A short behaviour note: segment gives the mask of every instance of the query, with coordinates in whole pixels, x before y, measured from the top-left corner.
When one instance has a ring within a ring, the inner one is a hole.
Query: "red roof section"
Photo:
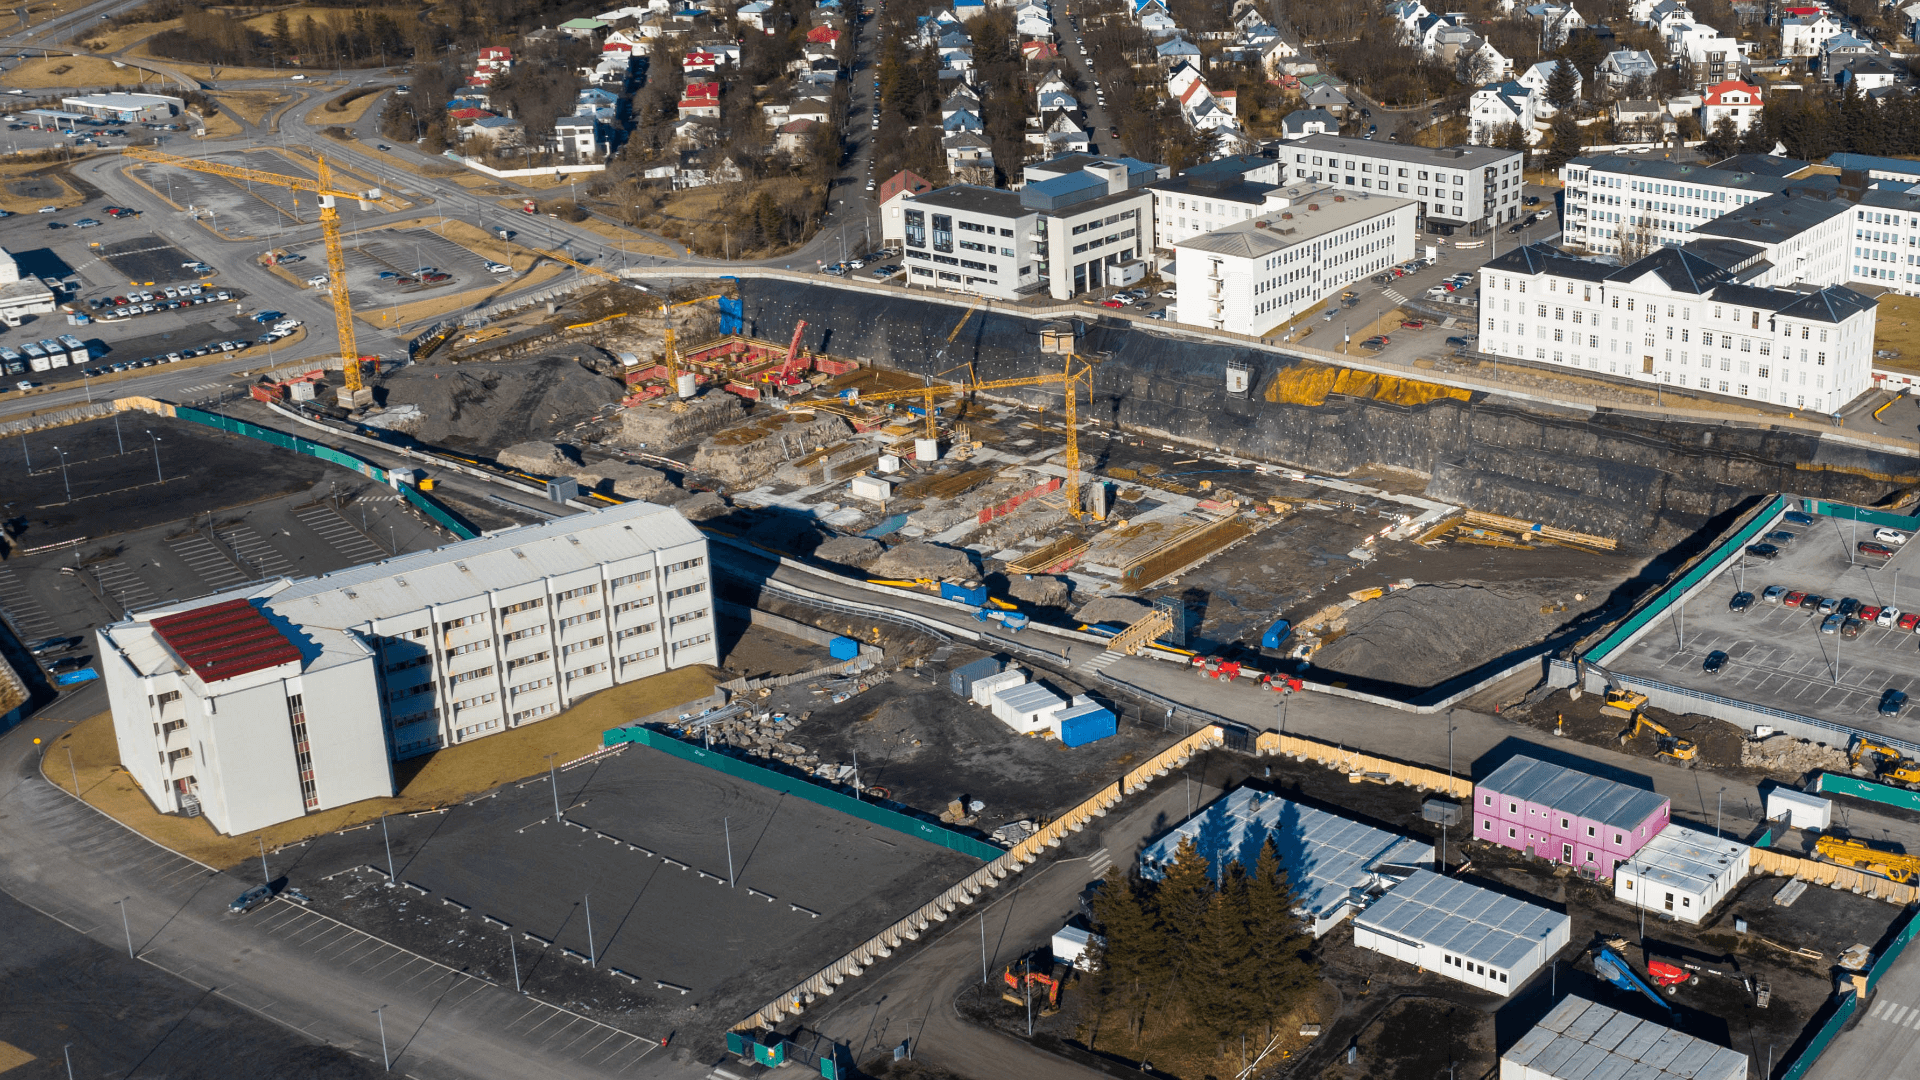
[[[830,44],[836,42],[840,34],[838,30],[828,26],[816,26],[807,33],[806,38],[809,42]]]
[[[247,600],[233,600],[178,614],[156,617],[151,624],[162,639],[204,682],[214,682],[301,659],[301,652],[294,642],[264,617],[260,610]]]
[[[881,184],[878,193],[878,201],[883,203],[894,196],[903,192],[914,195],[934,190],[933,185],[910,170],[903,170]]]

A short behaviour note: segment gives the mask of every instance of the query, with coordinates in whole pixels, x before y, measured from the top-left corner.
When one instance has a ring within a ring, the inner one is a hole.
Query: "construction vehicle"
[[[1640,993],[1667,1013],[1673,1026],[1678,1026],[1681,1018],[1678,1011],[1632,969],[1630,965],[1610,945],[1602,944],[1595,949],[1593,961],[1596,974],[1603,980],[1625,990]]]
[[[999,621],[1008,632],[1018,632],[1029,626],[1030,618],[1025,614],[1015,611],[991,610],[983,607],[975,612],[975,618],[981,622]]]
[[[937,439],[936,398],[944,395],[971,393],[979,391],[1060,384],[1063,390],[1066,433],[1065,504],[1069,514],[1077,520],[1083,516],[1077,430],[1078,395],[1083,384],[1090,404],[1092,400],[1092,365],[1083,362],[1078,370],[1074,370],[1075,355],[1069,355],[1063,373],[983,382],[941,383],[930,380],[920,388],[870,393],[849,390],[842,393],[850,404],[896,401],[923,397],[928,439]]]
[[[1018,963],[1025,970],[1017,972],[1011,963],[1003,972],[1003,981],[1009,990],[1002,995],[1004,1000],[1021,1006],[1031,1001],[1041,1002],[1043,1016],[1058,1011],[1060,994],[1066,976],[1065,965],[1056,964],[1050,956],[1045,959],[1046,971],[1032,970],[1032,958]],[[1036,998],[1032,992],[1037,989],[1044,990],[1044,996]]]
[[[1191,662],[1203,678],[1216,679],[1223,682],[1232,683],[1244,672],[1250,675],[1258,675],[1259,673],[1243,667],[1243,663],[1236,661],[1226,661],[1219,657],[1203,657],[1195,656]]]
[[[1920,874],[1920,857],[1880,850],[1858,839],[1822,836],[1816,840],[1815,850],[1818,855],[1831,861],[1882,876],[1899,883],[1911,885]]]
[[[1697,746],[1693,741],[1676,736],[1663,726],[1647,718],[1643,712],[1635,711],[1632,716],[1632,726],[1618,736],[1618,742],[1624,745],[1644,731],[1651,731],[1657,739],[1657,756],[1669,756],[1681,761],[1692,761],[1697,755]]]
[[[1649,699],[1646,694],[1609,684],[1605,694],[1605,703],[1600,710],[1603,715],[1611,715],[1631,722],[1647,704]]]
[[[346,285],[346,269],[336,199],[355,200],[363,210],[372,210],[381,196],[378,188],[360,192],[337,189],[329,162],[324,155],[316,155],[313,179],[203,160],[182,157],[146,147],[131,146],[121,151],[127,158],[219,176],[223,178],[313,194],[319,201],[321,225],[328,266],[328,288],[336,319],[336,331],[344,382],[338,398],[342,408],[359,408],[371,403],[371,390],[363,385],[361,365],[367,359],[357,352],[350,297]]]
[[[1920,788],[1920,763],[1904,755],[1894,747],[1857,737],[1850,752],[1850,762],[1855,770],[1864,769],[1878,781],[1895,783],[1910,788]]]

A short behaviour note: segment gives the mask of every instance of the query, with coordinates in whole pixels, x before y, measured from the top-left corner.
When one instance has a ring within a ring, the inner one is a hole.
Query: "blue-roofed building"
[[[1856,170],[1865,172],[1871,180],[1891,180],[1905,182],[1920,182],[1920,160],[1886,157],[1844,152],[1830,155],[1825,164],[1844,170]]]
[[[1297,898],[1296,912],[1316,938],[1323,935],[1345,917],[1364,908],[1373,894],[1433,863],[1435,852],[1430,844],[1251,788],[1238,788],[1214,802],[1141,852],[1141,873],[1157,881],[1183,841],[1190,839],[1210,863],[1209,874],[1216,879],[1221,865],[1232,860],[1251,868],[1270,837]]]

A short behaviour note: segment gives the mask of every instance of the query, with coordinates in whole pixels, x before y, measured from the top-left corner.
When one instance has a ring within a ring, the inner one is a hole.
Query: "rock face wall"
[[[1392,395],[1326,394],[1319,404],[1298,404],[1270,391],[1306,361],[1275,351],[1185,341],[1098,317],[1084,324],[1080,355],[1097,358],[1094,401],[1081,416],[1322,473],[1343,474],[1377,463],[1430,476],[1428,494],[1436,499],[1618,538],[1628,546],[1664,548],[1749,497],[1779,491],[1871,504],[1920,481],[1920,459],[1856,448],[1802,433],[1541,405],[1479,393],[1421,401],[1402,386]],[[806,347],[924,375],[971,361],[980,380],[1026,376],[1059,367],[1063,358],[1038,351],[1040,321],[976,311],[949,349],[944,339],[965,308],[904,297],[881,298],[823,285],[744,281],[749,332],[762,336],[790,334],[796,319],[807,319]],[[1251,367],[1251,394],[1227,395],[1224,371],[1231,360]],[[1059,404],[1060,394],[1042,389],[1010,392],[1037,403]]]

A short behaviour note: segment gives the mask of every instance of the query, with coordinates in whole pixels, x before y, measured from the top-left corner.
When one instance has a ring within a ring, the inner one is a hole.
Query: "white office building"
[[[1329,184],[1350,192],[1375,192],[1417,200],[1427,224],[1478,229],[1519,218],[1522,205],[1522,155],[1516,151],[1484,146],[1461,146],[1436,149],[1317,134],[1288,143],[1281,148],[1281,159],[1286,168],[1280,182],[1294,184],[1310,182]]]
[[[1699,924],[1718,903],[1729,895],[1750,870],[1751,850],[1747,845],[1670,822],[1630,859],[1616,867],[1614,881],[1616,900],[1688,923]]]
[[[1446,877],[1429,870],[1418,870],[1354,917],[1354,944],[1504,997],[1508,997],[1570,942],[1570,916],[1513,898],[1462,879]]]
[[[1185,323],[1261,335],[1357,281],[1414,257],[1420,208],[1413,200],[1367,191],[1355,192],[1328,186],[1296,185],[1272,192],[1287,206],[1176,242],[1173,272],[1178,292],[1176,318]]]
[[[1562,999],[1500,1058],[1499,1080],[1611,1080],[1747,1080],[1750,1074],[1748,1056],[1679,1031],[1572,994]]]
[[[1673,246],[1687,242],[1702,225],[1727,213],[1787,190],[1809,167],[1805,161],[1762,155],[1741,155],[1706,166],[1618,155],[1574,157],[1559,171],[1564,190],[1563,238],[1567,246],[1604,254],[1644,254],[1654,246]]]
[[[488,535],[304,580],[277,579],[197,601],[146,611],[96,632],[123,765],[162,812],[198,809],[220,832],[232,834],[394,791],[390,763],[542,720],[599,690],[664,671],[716,660],[706,541],[677,511],[643,502]]]
[[[1869,387],[1877,301],[1844,286],[1803,283],[1789,287],[1765,285],[1775,269],[1762,246],[1709,237],[1678,248],[1663,248],[1624,267],[1573,256],[1544,244],[1522,247],[1489,261],[1480,268],[1480,350],[1490,355],[1568,368],[1642,384],[1674,386],[1800,410],[1834,413]]]
[[[955,185],[920,194],[903,194],[898,203],[908,281],[1010,300],[1043,293],[1058,300],[1110,285],[1130,284],[1144,276],[1153,235],[1154,199],[1146,185],[1167,175],[1166,168],[1131,159],[1071,154],[1027,166],[1022,189],[1017,192],[971,185]]]
[[[20,326],[27,315],[51,313],[56,309],[56,302],[53,292],[38,278],[21,276],[15,257],[0,248],[0,320],[11,326]]]

